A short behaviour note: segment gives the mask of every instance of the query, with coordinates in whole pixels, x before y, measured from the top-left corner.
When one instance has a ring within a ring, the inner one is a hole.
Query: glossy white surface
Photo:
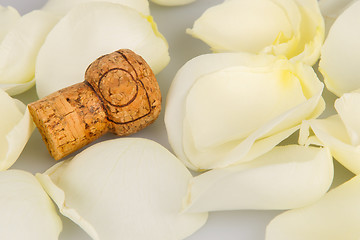
[[[168,41],[170,49],[171,62],[157,77],[163,96],[163,105],[165,104],[166,94],[172,80],[176,72],[185,62],[198,55],[210,52],[209,47],[200,41],[191,37],[185,33],[185,29],[192,27],[193,22],[209,7],[223,1],[221,0],[198,0],[191,4],[179,7],[166,7],[150,4],[151,13],[158,25],[159,31],[165,36]],[[264,235],[266,226],[273,217],[280,213],[280,211],[228,211],[211,213],[207,223],[204,227],[186,240],[216,240],[220,239],[225,240],[264,240]],[[12,168],[15,169],[23,169],[34,173],[43,172],[56,162],[50,157],[38,131],[35,130],[23,153]],[[157,121],[152,125],[134,136],[152,139],[170,149],[167,139],[162,113]],[[60,236],[59,240],[87,240],[91,239],[87,234],[69,220],[63,217],[64,229]],[[0,0],[1,5],[10,5],[16,8],[23,14],[35,9],[40,8],[47,0]],[[37,100],[35,88],[17,97],[25,103],[27,103]],[[336,172],[337,177],[335,184],[337,184],[345,178],[349,178],[350,173],[337,165]],[[331,94],[326,93],[326,98],[333,102],[334,98]],[[100,139],[99,141],[115,137],[109,134]],[[327,114],[332,112],[328,109]]]

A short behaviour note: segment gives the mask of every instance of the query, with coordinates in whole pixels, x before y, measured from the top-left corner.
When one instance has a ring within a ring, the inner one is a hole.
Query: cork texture
[[[35,102],[28,105],[32,117],[39,130],[48,149],[53,158],[58,160],[88,144],[109,131],[120,136],[126,136],[139,131],[154,122],[160,114],[161,108],[161,93],[155,77],[151,69],[144,59],[130,50],[122,49],[96,59],[87,69],[85,73],[85,81],[63,89]]]
[[[51,155],[57,160],[62,158],[93,141],[106,133],[108,123],[106,118],[106,114],[104,110],[101,102],[91,88],[91,87],[84,83],[79,83],[54,93],[36,102],[29,104],[28,107],[35,123],[36,124]]]
[[[100,57],[91,64],[86,71],[85,76],[86,81],[91,85],[104,103],[104,107],[107,113],[108,119],[111,123],[109,126],[111,132],[121,136],[129,135],[138,131],[151,124],[159,116],[161,109],[161,95],[158,83],[151,69],[142,57],[127,49],[123,49],[113,53]]]

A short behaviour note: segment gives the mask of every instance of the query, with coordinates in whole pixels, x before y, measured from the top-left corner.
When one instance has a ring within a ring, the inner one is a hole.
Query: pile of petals
[[[197,212],[248,209],[290,209],[277,217],[267,226],[266,239],[359,239],[360,233],[356,225],[359,206],[358,201],[359,189],[357,176],[328,192],[333,180],[333,157],[356,175],[360,172],[360,124],[360,113],[358,108],[360,104],[359,57],[360,32],[353,29],[359,29],[360,1],[300,0],[283,1],[279,0],[227,0],[206,10],[187,32],[209,45],[213,53],[199,56],[186,63],[176,74],[166,99],[165,122],[170,143],[176,156],[181,159],[188,168],[200,172],[190,183],[183,207],[185,212]],[[338,114],[324,119],[321,114],[325,108],[322,96],[323,85],[319,78],[320,74],[324,77],[325,87],[340,97],[334,104]],[[298,144],[286,144],[286,139],[300,128]],[[316,74],[314,70],[318,65],[313,65],[319,60],[320,73]]]
[[[0,6],[0,18],[1,22],[0,39],[0,87],[12,95],[22,93],[36,84],[39,97],[43,97],[55,91],[83,80],[84,69],[97,57],[122,48],[129,48],[141,55],[149,64],[155,73],[159,73],[169,62],[168,44],[166,40],[158,30],[150,14],[148,0],[105,0],[101,1],[83,0],[69,1],[49,0],[42,9],[32,11],[22,17],[14,8]]]
[[[33,131],[34,126],[25,105],[10,96],[24,92],[36,84],[38,96],[42,97],[63,87],[83,81],[83,73],[90,61],[103,54],[122,48],[129,48],[142,55],[157,74],[170,62],[167,43],[151,17],[148,0],[110,0],[106,1],[76,0],[49,0],[43,8],[22,16],[12,7],[0,7],[0,110],[6,112],[7,118],[1,118],[0,139],[0,209],[0,235],[8,239],[57,239],[62,228],[54,203],[62,214],[74,221],[94,239],[183,239],[203,227],[210,211],[249,209],[277,209],[288,210],[273,219],[266,229],[266,240],[299,239],[359,239],[360,233],[357,226],[360,194],[358,176],[329,191],[334,178],[333,157],[355,174],[360,173],[360,126],[360,112],[357,108],[360,104],[360,84],[357,64],[360,60],[359,31],[360,1],[304,0],[228,0],[205,11],[187,32],[209,45],[213,53],[201,55],[185,63],[175,75],[166,99],[165,122],[169,142],[175,155],[153,141],[136,138],[123,138],[94,144],[71,159],[58,163],[44,173],[34,176],[24,171],[8,170],[17,159]],[[321,119],[326,106],[323,96],[324,86],[339,97],[335,102],[336,115]],[[189,0],[153,1],[158,4],[171,6],[189,4]],[[287,144],[287,139],[299,132],[298,143]],[[324,85],[314,69],[318,60],[320,71],[324,78]],[[189,169],[199,173],[192,177]]]

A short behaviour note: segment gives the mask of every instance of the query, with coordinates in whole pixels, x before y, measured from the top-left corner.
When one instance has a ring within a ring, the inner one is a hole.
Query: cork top
[[[128,135],[141,129],[153,122],[159,114],[161,109],[161,95],[159,87],[153,72],[150,67],[142,57],[127,49],[122,49],[100,57],[93,62],[87,69],[85,73],[85,80],[93,89],[96,92],[103,103],[107,115],[107,119],[111,122],[110,127],[111,131],[119,135]]]

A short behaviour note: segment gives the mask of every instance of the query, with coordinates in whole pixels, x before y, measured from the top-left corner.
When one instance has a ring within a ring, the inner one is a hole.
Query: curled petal
[[[36,64],[36,80],[38,97],[43,97],[55,91],[76,83],[83,81],[85,71],[89,64],[100,56],[123,48],[127,48],[132,50],[144,58],[153,70],[155,74],[161,71],[168,63],[170,59],[166,40],[157,30],[156,25],[151,17],[144,16],[135,10],[120,4],[105,2],[90,2],[76,6],[64,16],[49,34],[39,53]]]
[[[75,6],[83,3],[96,1],[94,0],[48,0],[44,6],[43,6],[42,10],[46,11],[62,16],[66,14],[69,11]],[[132,8],[140,12],[145,15],[150,15],[149,5],[148,0],[100,0],[101,1],[110,2],[124,5]]]
[[[0,43],[0,88],[4,89],[10,94],[14,95],[26,91],[34,85],[33,79],[35,71],[35,63],[38,52],[44,41],[47,35],[57,21],[58,19],[52,15],[42,11],[36,10],[25,15],[16,21],[6,34]]]
[[[357,176],[352,179],[327,193],[320,200],[313,204],[303,208],[291,210],[281,214],[273,219],[267,227],[266,232],[266,240],[286,240],[290,239],[303,240],[315,240],[324,239],[328,240],[349,239],[359,239],[360,233],[358,223],[360,220],[360,210],[359,206],[360,196],[360,177]]]
[[[1,128],[0,129],[0,170],[5,170],[12,166],[19,156],[31,135],[33,131],[34,127],[29,111],[25,108],[24,104],[17,100],[12,98],[6,93],[0,89],[0,109],[4,115],[0,119]]]
[[[358,111],[358,107],[360,103],[360,93],[348,93],[350,94],[345,94],[340,98],[335,101],[335,107],[339,114],[328,117],[325,119],[313,119],[308,121],[304,121],[301,127],[299,139],[299,144],[316,144],[325,146],[329,148],[333,157],[349,170],[356,174],[360,174],[360,150],[359,139],[360,133],[358,127],[358,121],[360,114]],[[314,136],[310,134],[310,129],[314,134]]]
[[[54,205],[34,176],[26,172],[18,170],[9,170],[7,171],[0,171],[0,226],[1,224],[0,235],[2,239],[16,239],[39,240],[57,240],[62,229],[62,224]]]
[[[212,170],[195,177],[190,183],[185,208],[186,211],[193,212],[247,209],[282,209],[295,208],[305,206],[319,199],[328,189],[332,183],[333,175],[333,169],[332,158],[328,150],[324,148],[306,147],[294,145],[285,146],[276,148],[250,162],[230,167]]]
[[[183,239],[197,230],[206,222],[207,213],[192,214],[188,213],[180,214],[183,198],[186,192],[188,183],[192,178],[190,173],[181,162],[168,151],[160,145],[149,140],[132,138],[124,138],[99,143],[85,150],[70,161],[66,161],[58,164],[44,173],[36,175],[49,194],[58,206],[61,212],[83,228],[93,239]]]
[[[186,31],[193,36],[200,39],[209,45],[213,51],[218,52],[240,51],[254,53],[265,53],[277,55],[283,55],[295,61],[302,61],[311,65],[316,62],[320,54],[320,50],[324,37],[324,23],[316,0],[308,0],[304,1],[292,0],[246,0],[240,1],[228,0],[220,4],[206,10],[200,18],[196,20],[192,29]]]
[[[260,153],[267,151],[293,133],[302,120],[316,117],[324,110],[324,103],[321,97],[323,87],[310,67],[300,64],[294,65],[284,59],[267,55],[230,54],[230,53],[204,55],[188,62],[176,75],[168,94],[165,112],[165,121],[168,133],[169,141],[177,155],[191,168],[195,170],[219,168],[250,160],[255,148]],[[216,64],[223,61],[223,65]]]
[[[332,26],[329,32],[321,51],[321,58],[319,64],[319,69],[323,76],[327,88],[332,92],[338,96],[340,96],[345,93],[354,91],[360,87],[360,82],[357,80],[360,73],[357,62],[360,62],[360,32],[355,30],[360,28],[360,3],[358,0],[345,10],[337,19]]]

